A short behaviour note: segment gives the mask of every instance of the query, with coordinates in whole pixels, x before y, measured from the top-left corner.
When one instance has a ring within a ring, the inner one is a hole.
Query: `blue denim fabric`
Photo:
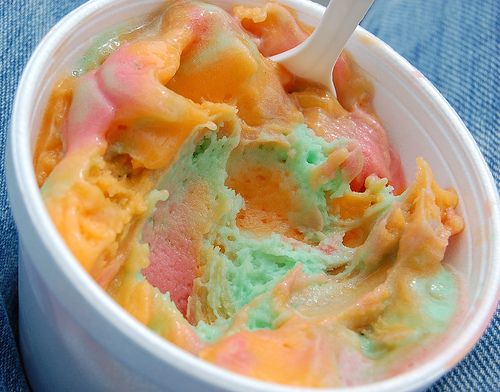
[[[475,138],[493,173],[497,187],[500,183],[499,153],[500,136],[498,80],[500,69],[500,2],[496,0],[429,0],[423,1],[377,0],[363,22],[363,26],[381,38],[407,59],[430,79],[456,110]],[[26,391],[28,387],[19,353],[17,318],[17,235],[7,201],[4,168],[5,143],[14,92],[23,67],[37,44],[46,32],[62,17],[83,2],[83,0],[12,0],[1,1],[0,8],[0,81],[1,85],[0,96],[0,247],[0,391]],[[430,388],[430,391],[500,391],[500,313],[497,308],[496,316],[485,334],[471,353],[455,368]],[[324,3],[328,0],[318,0]]]

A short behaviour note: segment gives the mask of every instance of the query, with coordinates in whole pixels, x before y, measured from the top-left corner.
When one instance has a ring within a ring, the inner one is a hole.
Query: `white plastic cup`
[[[19,270],[20,324],[21,347],[28,378],[34,391],[99,391],[110,390],[133,391],[259,391],[266,392],[291,391],[295,388],[261,382],[235,374],[198,359],[153,333],[130,316],[107,295],[82,268],[59,236],[46,211],[35,179],[32,161],[34,146],[50,91],[58,78],[69,71],[95,36],[121,23],[148,13],[162,4],[164,0],[95,0],[85,4],[61,20],[40,43],[27,65],[19,85],[13,111],[7,150],[7,177],[10,200],[20,239]],[[415,391],[424,389],[450,369],[469,352],[486,328],[498,303],[500,283],[499,199],[492,177],[476,144],[458,116],[436,89],[416,70],[388,46],[359,27],[346,46],[376,86],[375,107],[400,155],[408,178],[415,173],[415,157],[420,154],[429,162],[440,184],[456,188],[460,199],[460,213],[465,219],[465,231],[452,241],[446,255],[446,261],[461,273],[467,303],[464,312],[450,330],[446,339],[449,343],[424,362],[395,377],[376,383],[335,391]],[[321,17],[324,7],[305,0],[281,0],[296,10],[304,22],[315,26]],[[233,1],[217,0],[217,4],[228,6]],[[252,0],[237,3],[258,3]]]

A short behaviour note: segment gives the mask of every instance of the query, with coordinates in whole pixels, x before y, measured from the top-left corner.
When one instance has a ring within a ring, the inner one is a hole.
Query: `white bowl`
[[[261,382],[232,373],[198,359],[158,336],[133,319],[91,279],[72,255],[57,232],[45,208],[35,179],[32,162],[33,150],[48,96],[55,81],[72,67],[96,35],[132,18],[144,15],[157,7],[164,0],[96,0],[85,4],[65,17],[44,38],[30,59],[19,85],[13,111],[7,151],[7,175],[9,195],[20,238],[19,272],[20,320],[21,347],[30,383],[35,390],[46,391],[68,390],[79,391],[123,390],[144,391],[165,390],[178,391],[290,391],[294,388]],[[467,302],[464,313],[448,333],[449,343],[427,361],[393,378],[369,385],[346,389],[350,391],[414,391],[423,389],[453,367],[473,346],[486,328],[498,302],[500,282],[499,199],[492,177],[476,144],[458,116],[440,94],[421,74],[383,42],[359,27],[347,45],[357,61],[375,83],[375,106],[396,148],[400,152],[406,173],[411,179],[415,170],[415,157],[420,154],[430,163],[440,184],[456,188],[460,198],[460,211],[466,222],[465,231],[453,240],[447,252],[446,261],[461,273]],[[315,25],[321,17],[324,7],[305,0],[281,0],[296,9],[304,22]],[[230,0],[216,0],[216,4],[229,5]],[[254,3],[258,1],[238,1],[238,3]]]

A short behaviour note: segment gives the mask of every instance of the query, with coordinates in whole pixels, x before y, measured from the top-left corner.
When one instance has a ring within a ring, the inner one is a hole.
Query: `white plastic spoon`
[[[324,85],[336,96],[332,78],[333,67],[347,41],[372,4],[374,0],[330,0],[320,23],[309,38],[294,48],[271,57],[272,60],[281,64],[294,74],[298,76]]]

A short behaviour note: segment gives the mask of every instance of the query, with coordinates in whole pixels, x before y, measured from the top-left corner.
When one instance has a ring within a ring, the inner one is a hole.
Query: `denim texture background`
[[[499,99],[500,55],[500,0],[377,0],[361,25],[382,39],[408,60],[432,82],[456,110],[476,140],[493,174],[498,189],[500,181],[499,155],[500,143]],[[0,213],[0,391],[24,391],[29,390],[19,353],[17,320],[18,316],[17,285],[17,236],[7,199],[4,167],[5,145],[14,93],[23,68],[32,52],[45,33],[61,18],[84,1],[80,0],[1,0],[0,6]],[[429,391],[500,391],[500,312],[499,307],[490,326],[471,353],[451,371],[431,387]],[[325,4],[329,0],[317,0]]]

